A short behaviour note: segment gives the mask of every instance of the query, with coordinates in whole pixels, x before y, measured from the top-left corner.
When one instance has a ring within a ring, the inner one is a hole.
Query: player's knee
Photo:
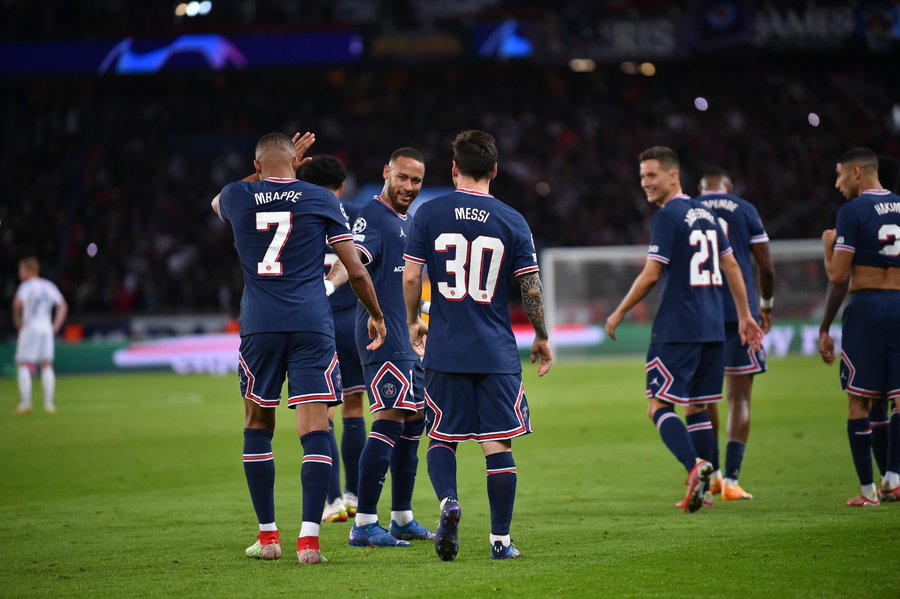
[[[351,394],[345,394],[343,398],[343,403],[341,407],[343,418],[364,418],[363,405],[363,393],[353,393]]]
[[[871,407],[871,399],[851,394],[848,394],[848,418],[853,419],[868,418]]]

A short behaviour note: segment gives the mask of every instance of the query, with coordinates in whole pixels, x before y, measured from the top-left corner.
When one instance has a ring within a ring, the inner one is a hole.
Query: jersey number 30
[[[444,233],[435,238],[435,252],[442,253],[453,251],[452,256],[448,258],[445,265],[447,273],[453,276],[454,281],[452,285],[443,281],[438,282],[437,287],[439,293],[450,301],[462,301],[468,294],[476,303],[491,304],[495,294],[500,269],[505,253],[505,247],[500,239],[486,236],[479,236],[470,243],[463,235],[456,233]],[[490,260],[485,274],[485,253],[490,253]]]
[[[689,240],[690,245],[697,248],[691,260],[690,269],[690,286],[695,287],[721,286],[723,281],[722,275],[719,269],[719,255],[717,231],[713,230],[693,230],[690,235]],[[711,259],[711,268],[705,268],[706,263]]]
[[[261,262],[257,262],[257,273],[261,276],[282,276],[283,272],[282,264],[279,259],[292,229],[292,214],[288,212],[257,212],[256,217],[257,232],[268,232],[272,225],[276,225],[275,234]]]

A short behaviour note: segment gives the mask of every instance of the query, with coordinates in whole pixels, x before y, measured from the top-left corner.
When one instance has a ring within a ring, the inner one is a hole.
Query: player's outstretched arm
[[[291,140],[296,152],[299,162],[296,167],[297,169],[301,168],[312,161],[312,157],[304,157],[309,148],[316,142],[315,134],[307,131],[302,136],[298,131],[294,134]]]
[[[531,363],[538,362],[538,376],[542,377],[548,373],[552,366],[553,356],[545,323],[543,289],[539,274],[535,272],[519,276],[518,279],[521,290],[524,310],[534,329],[535,335],[531,350]]]
[[[720,266],[728,282],[728,286],[734,301],[739,321],[738,326],[742,345],[748,345],[753,352],[761,350],[764,334],[762,330],[753,318],[749,308],[745,284],[740,268],[732,253],[720,257]]]
[[[834,342],[830,335],[830,328],[841,306],[849,288],[849,283],[837,285],[829,283],[827,289],[825,306],[819,332],[819,351],[821,359],[828,365],[832,364],[835,360],[834,347]]]
[[[764,333],[768,333],[771,328],[772,320],[771,314],[774,294],[775,278],[774,265],[771,256],[769,242],[751,244],[751,252],[758,267],[759,271],[760,298],[761,302],[760,309],[760,319],[761,327]]]
[[[631,309],[646,297],[658,281],[663,271],[663,265],[655,260],[647,259],[641,273],[637,276],[628,292],[619,305],[608,318],[605,325],[606,331],[611,339],[616,340],[615,331],[617,327]]]
[[[422,328],[423,323],[419,316],[421,298],[422,294],[422,277],[423,265],[406,260],[403,275],[403,292],[407,315],[407,319],[410,341],[416,354],[420,357],[424,355],[425,336],[427,335],[427,329]]]
[[[354,243],[350,240],[336,243],[332,246],[339,259],[344,265],[347,271],[349,282],[354,292],[369,314],[368,328],[369,336],[372,341],[367,347],[368,350],[375,350],[383,345],[386,335],[384,319],[373,285],[368,272],[359,259]]]

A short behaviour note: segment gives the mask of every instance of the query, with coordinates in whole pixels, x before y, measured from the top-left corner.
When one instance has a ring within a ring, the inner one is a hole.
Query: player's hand
[[[835,242],[836,236],[836,229],[833,228],[824,230],[821,236],[822,241],[824,246],[829,249],[833,248]]]
[[[379,348],[383,345],[387,335],[384,320],[383,318],[376,320],[370,316],[367,325],[369,338],[373,341],[365,348],[370,351],[373,351]]]
[[[531,350],[531,364],[539,361],[538,372],[539,378],[544,376],[551,370],[553,359],[553,355],[549,340],[545,339],[540,339],[536,337],[533,342]]]
[[[606,322],[605,328],[608,336],[613,340],[617,340],[615,333],[616,328],[620,324],[623,319],[623,315],[616,311],[615,310],[608,318]]]
[[[312,161],[311,157],[304,158],[306,153],[315,142],[315,133],[307,132],[302,135],[298,132],[294,134],[291,140],[297,154],[297,157],[301,159],[298,165],[298,169]]]
[[[834,347],[834,342],[828,331],[820,331],[819,336],[819,350],[820,356],[824,363],[828,365],[833,364],[835,360]]]
[[[771,330],[772,322],[771,309],[764,309],[760,311],[760,325],[763,333],[767,334]]]
[[[739,320],[739,332],[742,345],[748,345],[751,351],[756,352],[760,351],[763,344],[764,332],[756,322],[751,318],[743,318]]]
[[[427,343],[428,327],[420,317],[415,324],[409,326],[410,339],[413,349],[417,356],[421,358],[424,357],[426,344]]]

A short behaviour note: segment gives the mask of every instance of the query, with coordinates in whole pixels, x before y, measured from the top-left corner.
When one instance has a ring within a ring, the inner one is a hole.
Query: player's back
[[[868,266],[879,268],[900,268],[900,196],[885,190],[869,190],[846,204],[839,211],[837,219],[837,236],[835,249],[854,252],[853,265]]]
[[[721,229],[728,239],[744,279],[749,306],[757,306],[756,288],[753,282],[753,264],[751,246],[758,243],[767,243],[769,239],[757,210],[750,202],[733,194],[719,193],[709,193],[697,198],[702,204],[712,211],[717,218]],[[723,302],[724,320],[729,323],[738,321],[736,309],[728,287],[728,283],[726,279],[723,283]]]
[[[490,195],[466,190],[459,190],[424,204],[418,208],[405,259],[427,266],[432,289],[429,333],[424,368],[447,372],[474,373],[517,373],[522,370],[514,336],[511,329],[507,301],[511,277],[539,271],[530,230],[523,217],[516,211]]]
[[[35,277],[22,282],[17,290],[15,297],[22,302],[22,326],[32,328],[51,328],[53,307],[63,302],[63,298],[56,285],[47,279]]]
[[[241,335],[266,332],[319,332],[333,336],[333,323],[322,280],[326,238],[329,243],[353,239],[340,205],[334,195],[320,187],[293,179],[269,179],[258,182],[239,182],[230,184],[223,189],[220,198],[221,215],[231,224],[243,272],[245,285],[241,303]]]
[[[722,298],[722,283],[724,278],[719,267],[719,258],[732,252],[728,239],[722,233],[715,216],[701,203],[686,196],[676,196],[659,211],[654,219],[648,258],[665,264],[662,279],[660,306],[654,321],[652,336],[653,342],[668,343],[723,341],[724,337]]]

